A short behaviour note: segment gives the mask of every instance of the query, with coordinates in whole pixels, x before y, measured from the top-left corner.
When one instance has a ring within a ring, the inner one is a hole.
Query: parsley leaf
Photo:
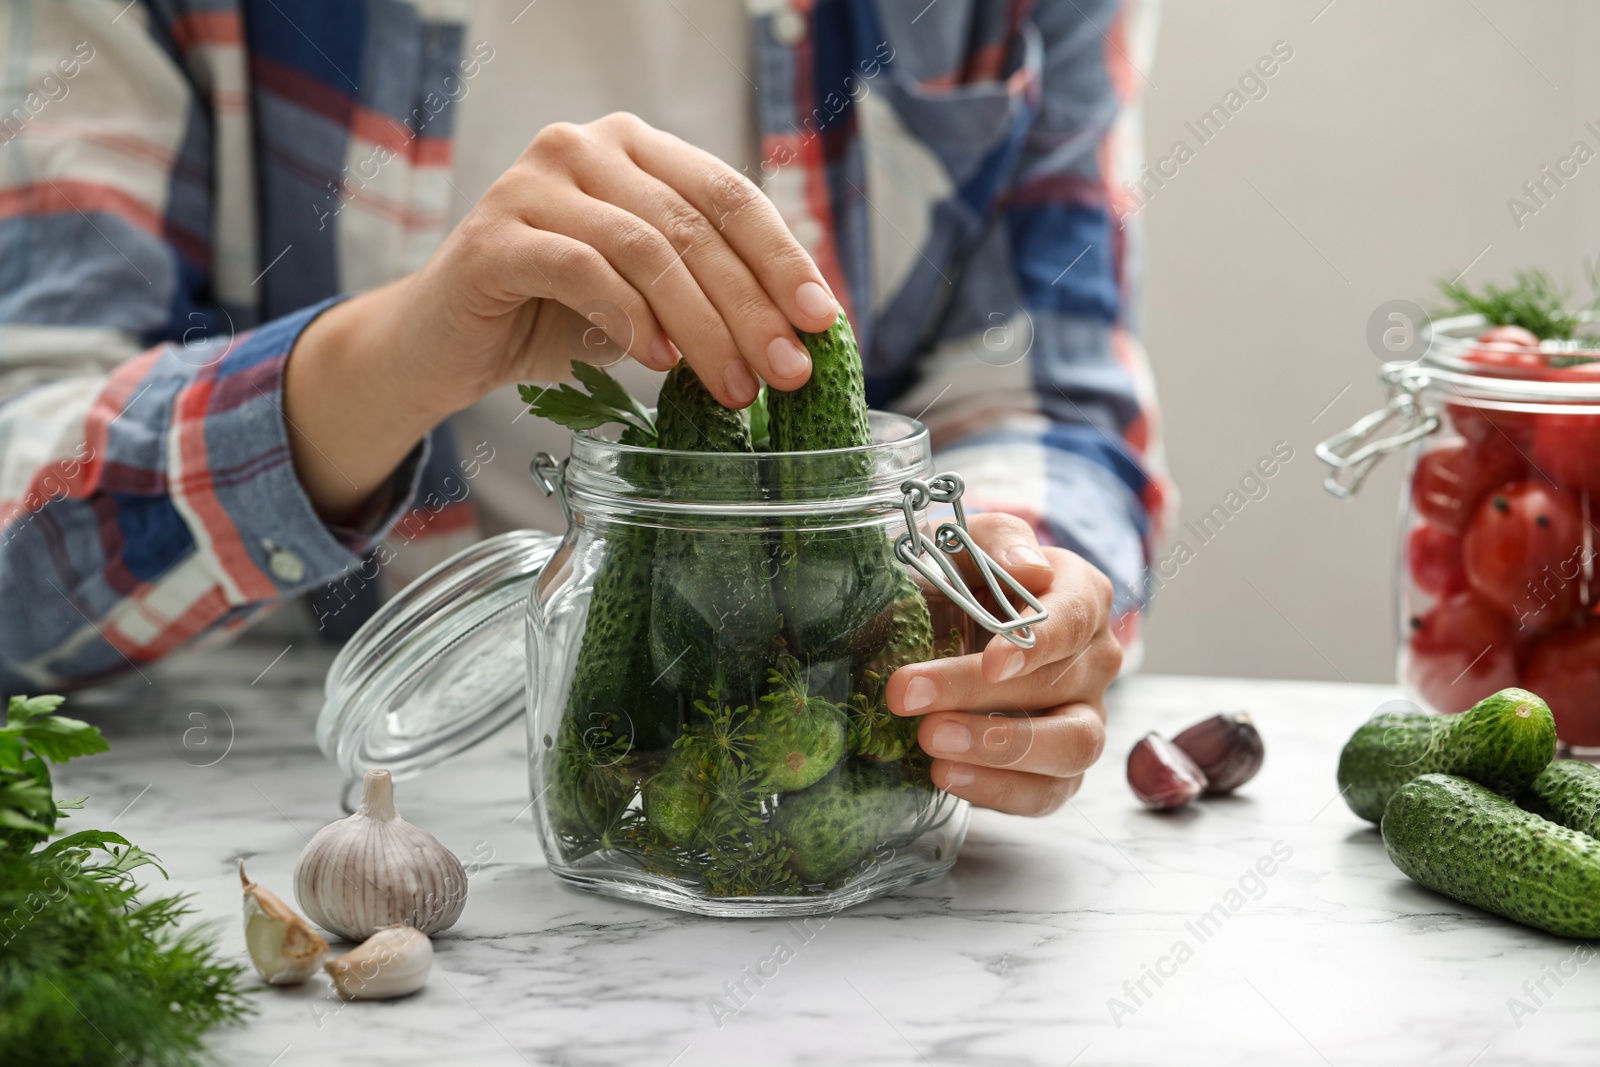
[[[648,410],[629,394],[623,386],[602,369],[580,361],[572,361],[573,376],[587,388],[587,393],[566,383],[551,387],[518,385],[519,393],[531,413],[575,431],[583,431],[614,423],[624,425],[621,443],[649,447],[656,445],[655,423]]]

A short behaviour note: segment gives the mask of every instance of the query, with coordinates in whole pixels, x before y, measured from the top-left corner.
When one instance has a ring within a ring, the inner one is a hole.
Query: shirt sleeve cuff
[[[356,566],[364,552],[379,540],[414,501],[429,445],[424,439],[352,520],[336,527],[321,520],[295,473],[283,402],[284,373],[289,355],[305,327],[341,297],[275,320],[250,333],[231,340],[220,357],[202,368],[174,397],[168,451],[171,499],[209,560],[230,603],[246,604],[287,595],[323,583]],[[192,367],[198,351],[187,348],[164,356]]]

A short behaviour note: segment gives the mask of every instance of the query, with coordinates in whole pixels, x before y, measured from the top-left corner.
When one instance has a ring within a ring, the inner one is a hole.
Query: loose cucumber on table
[[[1402,872],[1426,887],[1517,922],[1563,936],[1587,939],[1600,936],[1600,840],[1525,811],[1504,797],[1467,778],[1429,773],[1401,785],[1389,800],[1380,826],[1389,857]]]
[[[1536,814],[1574,830],[1600,837],[1600,768],[1579,760],[1565,759],[1552,762],[1533,782],[1518,800],[1521,806]]]
[[[1554,758],[1557,741],[1553,716],[1544,701],[1527,690],[1508,688],[1490,696],[1460,715],[1436,715],[1417,712],[1393,712],[1376,716],[1356,730],[1341,752],[1337,779],[1350,810],[1364,819],[1379,823],[1390,796],[1412,779],[1431,772],[1467,777],[1507,796],[1515,796],[1532,783]]]

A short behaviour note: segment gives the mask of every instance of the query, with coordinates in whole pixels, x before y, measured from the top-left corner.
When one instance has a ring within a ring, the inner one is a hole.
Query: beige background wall
[[[1378,404],[1377,361],[1364,342],[1367,318],[1381,302],[1404,297],[1432,307],[1434,277],[1453,275],[1480,254],[1468,280],[1505,279],[1514,266],[1542,265],[1586,295],[1581,262],[1600,253],[1600,158],[1588,164],[1519,230],[1505,202],[1581,139],[1599,152],[1600,96],[1600,5],[1575,0],[1166,0],[1156,56],[1145,90],[1147,155],[1163,156],[1194,121],[1281,39],[1295,54],[1268,83],[1266,97],[1250,102],[1144,208],[1148,257],[1144,332],[1162,392],[1171,467],[1182,491],[1184,520],[1208,511],[1279,439],[1291,443],[1295,458],[1213,540],[1201,547],[1165,586],[1150,619],[1148,671],[1390,681],[1392,677],[1392,576],[1399,462],[1383,465],[1355,503],[1341,504],[1324,493],[1312,445]]]

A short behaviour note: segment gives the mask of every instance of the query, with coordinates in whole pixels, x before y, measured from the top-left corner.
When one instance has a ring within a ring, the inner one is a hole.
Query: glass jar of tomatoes
[[[1409,697],[1440,712],[1459,712],[1502,687],[1520,686],[1541,695],[1553,709],[1562,741],[1579,748],[1600,748],[1600,578],[1594,563],[1600,504],[1600,336],[1587,318],[1574,339],[1544,342],[1517,326],[1487,327],[1481,316],[1462,316],[1433,323],[1423,333],[1420,359],[1383,366],[1389,404],[1317,447],[1318,455],[1334,469],[1325,484],[1336,496],[1350,497],[1372,466],[1388,452],[1407,447],[1411,459],[1402,499],[1398,592],[1398,672]]]

